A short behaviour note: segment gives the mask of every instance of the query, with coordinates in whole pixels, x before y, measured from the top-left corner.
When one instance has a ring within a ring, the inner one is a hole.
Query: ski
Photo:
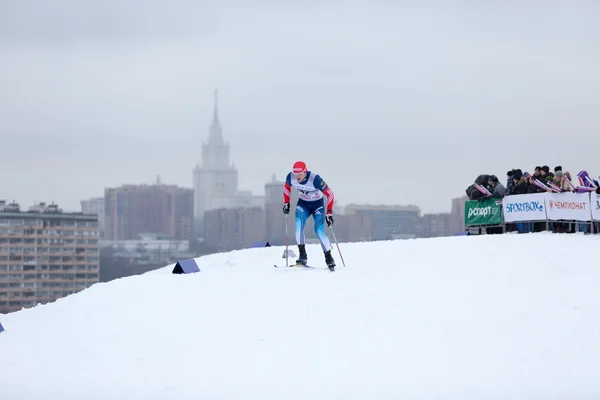
[[[291,264],[288,266],[287,267],[283,265],[276,265],[275,263],[274,267],[277,268],[286,268],[297,267],[312,268],[316,268],[311,266],[302,264]]]
[[[335,268],[334,270],[331,270],[327,267],[316,267],[308,265],[300,264],[292,264],[286,267],[287,266],[282,265],[278,265],[274,264],[274,267],[277,268],[289,268],[293,267],[298,268],[317,269],[321,269],[330,271],[331,272],[335,272]]]

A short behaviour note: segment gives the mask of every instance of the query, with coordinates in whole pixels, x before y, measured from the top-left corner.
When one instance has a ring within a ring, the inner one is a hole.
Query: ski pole
[[[285,225],[286,243],[286,248],[285,252],[286,266],[287,268],[289,266],[288,255],[288,214],[286,214],[285,217]]]
[[[345,264],[342,254],[340,250],[339,245],[335,236],[334,229],[333,231],[333,227],[331,224],[330,228],[334,239],[334,241],[337,247],[338,251],[339,254],[342,261],[343,266],[346,267]]]

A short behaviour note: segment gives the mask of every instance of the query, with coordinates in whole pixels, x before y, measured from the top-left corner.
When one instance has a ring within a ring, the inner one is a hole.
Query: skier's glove
[[[327,226],[331,226],[334,222],[334,221],[333,217],[331,213],[328,213],[326,216],[326,220]]]
[[[290,203],[285,203],[283,207],[283,213],[285,214],[289,214],[290,210]]]

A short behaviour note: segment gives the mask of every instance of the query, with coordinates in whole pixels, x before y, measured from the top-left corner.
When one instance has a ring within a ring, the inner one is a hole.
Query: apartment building
[[[80,201],[81,207],[81,212],[84,214],[98,214],[98,219],[99,233],[101,240],[104,236],[104,230],[105,208],[105,204],[104,197],[96,197]]]
[[[24,212],[16,202],[8,204],[4,201],[0,201],[0,313],[6,313],[51,302],[89,287],[99,281],[99,239],[98,216],[79,213],[64,213],[57,205],[41,203]]]
[[[450,230],[452,233],[461,232],[465,232],[465,207],[466,203],[469,199],[468,196],[464,196],[452,199],[451,207],[450,226]]]
[[[418,233],[418,237],[427,238],[434,237],[451,236],[453,232],[450,227],[451,219],[451,213],[437,213],[435,214],[425,214],[421,217],[421,221]]]
[[[136,240],[143,234],[156,234],[178,240],[190,240],[194,235],[194,190],[173,185],[163,184],[158,179],[156,184],[125,185],[115,188],[105,188],[105,240]]]
[[[264,212],[260,207],[246,208],[238,207],[240,208],[224,208],[207,211],[204,214],[204,242],[207,246],[215,251],[228,251],[251,247],[254,242],[260,241],[264,241],[266,233]]]
[[[345,207],[345,215],[372,217],[373,225],[371,241],[413,238],[418,237],[419,226],[421,211],[419,207],[414,205],[405,205],[407,206],[393,205],[350,204]]]

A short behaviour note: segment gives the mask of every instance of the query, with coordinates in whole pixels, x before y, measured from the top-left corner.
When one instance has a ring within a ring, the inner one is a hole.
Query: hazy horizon
[[[598,177],[599,109],[600,27],[595,26],[600,4],[589,1],[473,5],[463,1],[390,4],[384,1],[287,4],[268,2],[250,4],[227,0],[203,5],[192,1],[173,1],[166,7],[159,1],[60,1],[49,3],[7,1],[0,4],[0,133],[4,150],[0,163],[3,172],[0,199],[15,200],[24,208],[41,201],[58,203],[64,209],[79,210],[81,200],[103,195],[105,187],[154,182],[159,174],[163,182],[192,188],[192,170],[201,159],[201,147],[212,119],[214,89],[219,89],[219,113],[225,139],[230,145],[230,158],[239,170],[239,188],[261,194],[274,173],[281,181],[297,159],[303,159],[332,186],[338,203],[417,204],[425,213],[450,211],[451,198],[460,197],[479,173],[495,173],[504,184],[506,171],[515,167],[531,172],[536,165],[561,165],[573,175],[583,168]]]

